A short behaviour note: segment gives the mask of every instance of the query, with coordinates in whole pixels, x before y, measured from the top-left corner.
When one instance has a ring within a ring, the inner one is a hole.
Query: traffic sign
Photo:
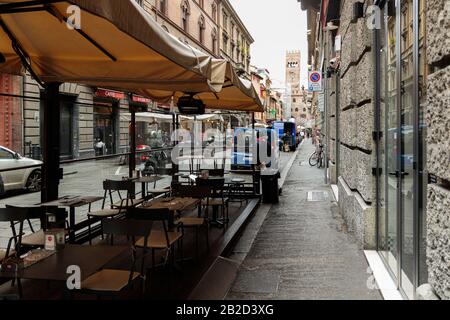
[[[322,91],[322,77],[321,72],[316,71],[312,71],[310,72],[309,73],[309,91],[312,92],[318,92]]]

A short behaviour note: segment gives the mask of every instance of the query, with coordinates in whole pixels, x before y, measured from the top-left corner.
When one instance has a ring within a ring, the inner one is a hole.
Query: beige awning
[[[201,99],[205,104],[208,109],[228,110],[232,111],[255,112],[264,112],[263,104],[251,82],[245,79],[239,77],[230,62],[227,62],[226,67],[226,81],[221,92],[202,91],[196,94],[195,98]],[[160,100],[165,98],[166,92],[160,91],[162,92],[143,90],[138,93],[147,96],[156,100]],[[185,93],[181,92],[174,92],[173,94],[175,103]]]
[[[34,73],[44,82],[70,82],[134,92],[138,89],[146,88],[148,95],[154,98],[160,96],[159,101],[168,101],[174,92],[220,92],[225,78],[226,62],[196,50],[176,39],[165,31],[133,0],[70,0],[45,6],[35,5],[30,8],[42,8],[41,11],[14,13],[5,13],[5,7],[0,7],[0,52],[7,60],[0,65],[0,72],[14,74],[23,74],[22,62],[14,49],[13,42],[17,42],[17,48],[25,53]],[[73,13],[67,10],[72,5],[77,5],[81,10],[80,30],[70,30],[65,21]],[[0,0],[1,5],[22,2],[19,0]]]

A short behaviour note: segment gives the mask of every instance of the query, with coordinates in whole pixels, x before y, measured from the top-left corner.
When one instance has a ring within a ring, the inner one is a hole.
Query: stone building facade
[[[404,298],[417,299],[423,296],[420,288],[429,283],[434,295],[441,299],[450,299],[450,235],[449,231],[450,211],[449,207],[450,195],[449,119],[450,93],[450,39],[447,31],[450,27],[450,4],[444,0],[425,0],[381,1],[376,0],[326,1],[301,0],[302,9],[308,10],[309,48],[308,63],[316,70],[323,70],[325,109],[321,114],[323,136],[328,158],[329,182],[336,186],[339,209],[349,229],[358,238],[361,248],[377,251]],[[313,111],[317,107],[318,93],[309,100]]]
[[[161,24],[164,29],[182,41],[198,49],[217,57],[225,58],[231,61],[234,67],[244,76],[250,79],[250,47],[254,40],[234,9],[228,0],[140,0],[139,3],[143,6],[146,11],[151,13],[155,20]]]

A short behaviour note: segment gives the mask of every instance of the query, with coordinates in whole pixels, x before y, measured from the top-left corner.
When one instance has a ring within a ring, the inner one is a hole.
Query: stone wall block
[[[373,146],[372,133],[374,130],[374,112],[372,103],[369,103],[355,109],[356,116],[355,117],[357,121],[357,129],[355,130],[356,136],[356,146],[362,149],[369,151],[373,151]]]
[[[446,300],[450,300],[450,216],[449,212],[450,204],[450,191],[435,185],[431,184],[428,189],[427,216],[427,260],[429,276],[429,281],[440,298]]]
[[[367,154],[359,150],[353,150],[353,160],[350,164],[356,166],[356,174],[355,178],[356,188],[361,195],[364,201],[368,202],[372,202],[374,199],[374,184],[375,182],[372,175],[372,168],[373,160],[371,154]]]
[[[446,0],[427,0],[426,3],[427,8],[426,11],[427,45],[427,60],[429,64],[435,63],[450,55],[450,1]]]
[[[354,92],[355,80],[355,72],[356,68],[351,66],[341,79],[340,92],[341,96],[340,97],[340,106],[341,110],[355,104],[353,96]]]
[[[355,79],[354,90],[354,94],[353,98],[356,104],[359,104],[373,98],[374,87],[373,83],[374,81],[373,70],[374,72],[373,66],[372,55],[370,52],[366,52],[361,59],[356,67]]]
[[[428,129],[427,139],[428,159],[428,171],[450,181],[450,91],[450,66],[447,67],[437,72],[428,77],[426,118]]]

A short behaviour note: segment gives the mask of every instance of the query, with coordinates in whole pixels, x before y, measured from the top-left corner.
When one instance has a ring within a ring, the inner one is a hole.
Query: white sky
[[[295,0],[230,0],[233,6],[255,40],[251,48],[252,59],[251,64],[261,68],[267,68],[272,76],[274,87],[284,85],[278,81],[284,82],[285,78],[285,55],[287,50],[300,50],[302,54],[302,83],[307,87],[307,28],[307,23],[306,12],[302,12],[300,4]]]

